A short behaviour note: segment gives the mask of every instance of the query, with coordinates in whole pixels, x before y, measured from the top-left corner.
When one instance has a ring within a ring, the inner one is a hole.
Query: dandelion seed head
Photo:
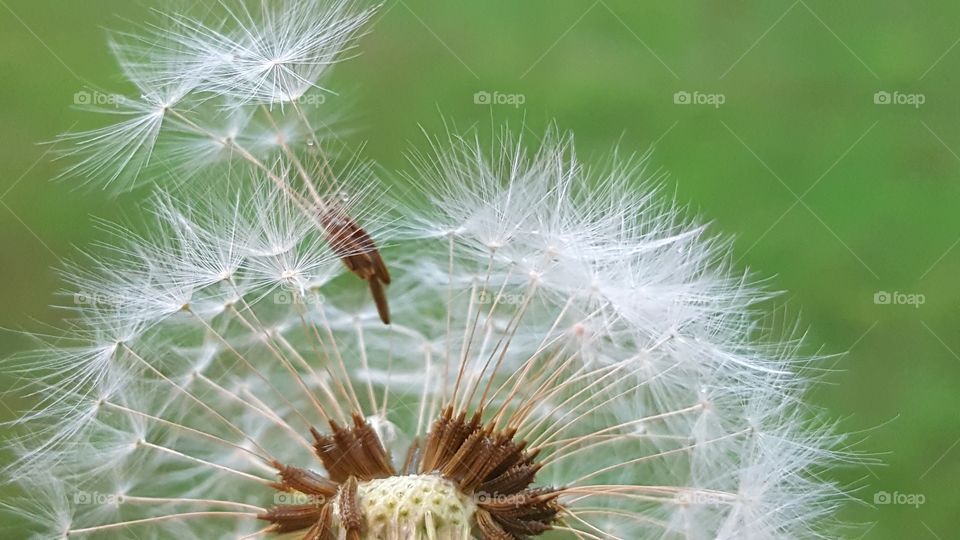
[[[428,139],[429,151],[413,154],[403,179],[380,181],[375,166],[332,149],[316,127],[323,114],[304,111],[298,101],[319,87],[330,65],[344,54],[373,12],[348,1],[284,2],[254,10],[246,4],[228,5],[221,21],[173,14],[141,35],[117,34],[113,46],[123,70],[143,97],[121,103],[122,122],[94,131],[63,136],[79,159],[68,171],[130,186],[154,177],[148,168],[161,165],[174,185],[157,186],[139,226],[101,223],[105,238],[63,269],[69,304],[63,333],[37,334],[40,346],[3,364],[25,380],[39,404],[16,423],[24,431],[10,445],[17,459],[5,471],[27,496],[13,511],[34,522],[41,537],[85,537],[134,530],[140,537],[459,538],[821,538],[843,492],[817,474],[847,457],[833,450],[843,440],[803,405],[808,359],[792,327],[776,334],[759,314],[773,296],[730,262],[730,245],[660,194],[646,156],[613,156],[592,167],[577,157],[573,136],[551,128],[537,144],[504,133],[489,147],[472,134]]]
[[[767,294],[727,271],[716,243],[697,225],[682,227],[678,211],[660,206],[647,194],[632,196],[623,177],[611,187],[575,160],[570,139],[552,133],[539,149],[528,155],[519,141],[503,140],[499,156],[473,155],[474,143],[438,150],[451,176],[416,175],[434,204],[420,211],[400,200],[395,209],[409,214],[374,236],[395,235],[391,243],[393,325],[385,326],[344,280],[350,274],[309,213],[275,188],[258,189],[242,199],[211,198],[210,203],[160,194],[151,205],[152,232],[137,235],[120,226],[105,226],[117,238],[86,256],[95,266],[68,270],[68,282],[114,301],[77,310],[88,335],[101,340],[95,362],[64,348],[48,351],[67,378],[38,377],[60,400],[29,420],[53,438],[20,462],[20,478],[36,467],[55,468],[61,477],[96,486],[111,469],[121,475],[115,509],[135,507],[136,525],[151,530],[222,530],[229,523],[243,531],[376,530],[448,535],[534,535],[550,530],[600,536],[678,535],[693,538],[800,537],[817,531],[812,520],[828,514],[837,489],[813,479],[816,468],[831,460],[832,435],[799,419],[796,346],[759,342],[749,313]],[[120,514],[80,511],[70,525],[71,534],[110,530]],[[169,470],[150,496],[139,495],[147,470]],[[584,221],[600,209],[620,208],[604,227]],[[308,509],[286,501],[287,496],[325,497]],[[462,175],[472,166],[487,167],[487,176]],[[133,504],[158,499],[164,504]]]

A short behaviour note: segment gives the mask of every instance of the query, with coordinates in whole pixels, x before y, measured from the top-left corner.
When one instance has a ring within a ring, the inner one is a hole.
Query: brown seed
[[[335,536],[333,529],[333,505],[328,504],[323,507],[320,518],[305,534],[302,540],[334,540]]]
[[[301,530],[310,527],[317,522],[323,515],[323,507],[312,503],[307,504],[296,504],[276,506],[267,510],[267,512],[256,515],[258,519],[273,523],[272,530],[279,533],[283,533]]]
[[[358,497],[358,483],[356,477],[351,476],[341,487],[340,496],[340,519],[348,540],[358,539],[361,537],[364,520]]]
[[[277,470],[281,480],[273,485],[279,490],[299,492],[316,497],[332,498],[336,493],[338,488],[337,484],[310,470],[292,466],[288,466],[275,461],[273,465]]]
[[[323,210],[319,219],[327,234],[327,239],[332,249],[348,269],[363,280],[367,281],[379,315],[384,324],[390,324],[389,307],[384,286],[391,282],[389,272],[379,253],[377,246],[368,233],[347,215],[346,211],[338,207]]]
[[[476,512],[476,519],[478,527],[486,540],[515,540],[515,537],[507,532],[500,526],[489,512],[481,509]]]

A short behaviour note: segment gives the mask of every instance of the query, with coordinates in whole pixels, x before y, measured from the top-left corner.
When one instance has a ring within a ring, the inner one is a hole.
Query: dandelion
[[[153,234],[136,235],[119,226],[92,266],[70,271],[68,282],[104,302],[78,307],[81,346],[54,345],[20,363],[50,403],[29,416],[29,423],[46,443],[25,452],[10,474],[24,484],[34,506],[47,491],[29,489],[39,470],[62,482],[52,490],[79,496],[42,499],[57,506],[32,514],[53,528],[53,536],[138,534],[250,538],[290,532],[301,538],[520,538],[549,534],[581,538],[749,538],[810,537],[837,502],[837,488],[816,478],[818,469],[833,460],[834,436],[805,422],[798,401],[804,382],[794,345],[765,344],[750,313],[766,296],[721,265],[725,244],[708,237],[701,227],[682,225],[677,210],[635,190],[631,182],[643,169],[623,162],[600,174],[588,171],[575,159],[570,138],[553,134],[531,155],[507,139],[493,157],[469,139],[456,139],[436,154],[415,159],[420,186],[407,199],[427,198],[431,205],[397,203],[409,217],[368,233],[395,237],[384,254],[394,269],[392,323],[383,326],[377,308],[342,281],[350,272],[322,229],[281,191],[267,188],[205,203],[159,195],[152,205]]]
[[[658,194],[641,158],[611,156],[603,167],[587,167],[575,154],[572,136],[553,129],[533,148],[506,133],[489,149],[469,135],[430,139],[430,151],[413,154],[405,178],[383,183],[359,157],[336,161],[298,101],[371,14],[346,3],[288,3],[256,16],[240,7],[217,25],[178,16],[149,36],[120,47],[126,73],[149,89],[188,88],[157,101],[154,134],[117,149],[100,146],[124,134],[123,125],[76,136],[83,155],[73,172],[92,173],[99,182],[157,180],[141,165],[155,159],[203,165],[170,173],[173,183],[152,196],[143,228],[103,223],[104,240],[63,271],[73,303],[66,332],[38,336],[39,348],[6,361],[5,369],[29,380],[39,405],[16,422],[22,431],[9,447],[17,457],[4,473],[22,489],[22,500],[4,505],[31,524],[37,538],[249,538],[358,539],[687,538],[758,539],[827,537],[844,493],[819,473],[841,459],[841,438],[802,403],[812,359],[800,356],[801,340],[759,315],[771,294],[731,267],[728,241],[715,237]],[[219,128],[197,111],[178,108],[192,99],[228,112]],[[157,133],[179,129],[167,147],[154,145]]]

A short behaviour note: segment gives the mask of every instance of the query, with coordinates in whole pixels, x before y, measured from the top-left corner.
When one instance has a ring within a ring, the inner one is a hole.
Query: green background
[[[957,72],[960,67],[960,6],[954,2],[826,1],[637,2],[633,0],[518,0],[451,1],[407,0],[385,4],[371,33],[360,42],[361,56],[338,67],[333,84],[354,104],[356,130],[344,139],[350,144],[367,143],[367,155],[392,169],[404,165],[403,151],[421,141],[419,125],[435,130],[446,116],[464,128],[476,122],[486,128],[507,118],[516,128],[525,123],[533,140],[550,120],[577,133],[579,153],[589,160],[619,142],[624,149],[642,151],[655,144],[653,165],[668,173],[666,188],[722,232],[735,235],[737,264],[771,277],[787,305],[810,329],[810,341],[830,353],[844,353],[813,398],[865,442],[858,449],[877,455],[885,464],[837,472],[840,480],[861,486],[842,518],[866,524],[855,536],[867,539],[955,538],[960,484],[960,309],[960,125]],[[59,285],[51,266],[98,235],[90,219],[137,212],[142,195],[115,197],[49,181],[60,170],[42,142],[69,128],[96,125],[97,119],[73,109],[73,93],[95,86],[126,91],[107,49],[104,28],[131,29],[151,8],[125,1],[0,0],[0,328],[40,329],[60,314],[49,306]],[[523,95],[523,107],[475,105],[475,92]],[[873,300],[879,291],[924,294],[923,305],[884,305]],[[723,106],[673,103],[677,91],[723,94]],[[923,505],[872,505],[877,492],[924,495]],[[923,96],[922,106],[874,103],[877,91]],[[0,419],[6,420],[28,402],[7,391],[0,405]],[[25,346],[21,335],[0,333],[0,354]],[[17,386],[7,376],[4,391]]]

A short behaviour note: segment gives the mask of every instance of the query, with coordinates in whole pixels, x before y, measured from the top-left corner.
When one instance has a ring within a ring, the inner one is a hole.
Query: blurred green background
[[[360,43],[361,56],[338,67],[333,85],[350,97],[358,114],[348,144],[368,143],[366,154],[390,168],[402,167],[406,148],[421,141],[419,126],[437,129],[446,115],[460,126],[525,123],[532,138],[551,120],[577,133],[579,152],[589,160],[619,142],[624,149],[642,151],[654,144],[653,165],[668,173],[667,189],[722,231],[735,235],[738,264],[772,278],[790,308],[810,327],[810,342],[832,353],[847,352],[813,397],[849,430],[862,432],[862,450],[878,454],[885,465],[838,472],[841,480],[862,486],[842,518],[866,524],[855,536],[867,539],[956,538],[960,477],[960,210],[960,26],[960,5],[942,0],[929,2],[787,0],[641,3],[629,0],[503,0],[465,1],[388,0],[373,29]],[[98,119],[73,109],[74,93],[95,86],[126,91],[107,49],[104,28],[131,29],[152,7],[124,1],[0,0],[0,327],[36,329],[56,321],[59,312],[48,307],[59,285],[51,266],[97,236],[90,218],[136,212],[140,194],[116,198],[49,182],[60,167],[41,143],[74,126],[94,126]],[[923,495],[923,505],[873,504],[883,493]],[[0,402],[0,419],[6,420],[27,403],[8,391]],[[21,335],[0,333],[0,354],[25,346]],[[492,101],[524,101],[522,105],[475,103],[477,92],[488,92]],[[903,305],[904,294],[923,295],[921,305]],[[3,378],[4,391],[17,385]]]

